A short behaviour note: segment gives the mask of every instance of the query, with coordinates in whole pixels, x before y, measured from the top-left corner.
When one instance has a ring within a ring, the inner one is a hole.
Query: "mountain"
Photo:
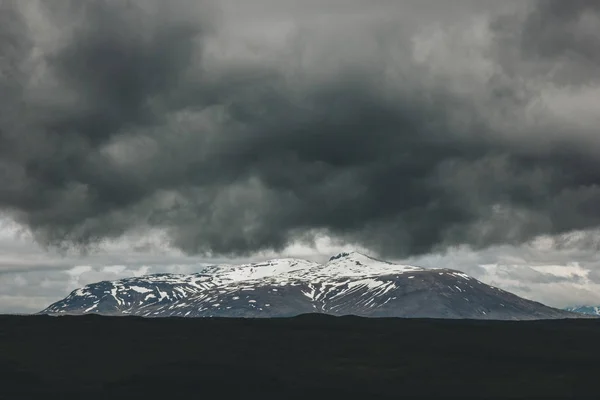
[[[600,307],[596,306],[575,306],[573,307],[569,307],[565,309],[566,311],[590,315],[600,316]]]
[[[577,314],[548,307],[485,284],[459,271],[447,269],[429,269],[381,261],[357,252],[337,254],[323,265],[299,259],[277,259],[253,264],[210,266],[198,273],[189,275],[159,274],[91,284],[74,291],[64,299],[51,305],[40,313],[55,315],[98,313],[108,315],[133,315],[151,317],[285,317],[308,313],[324,313],[334,315],[354,315],[372,317],[416,317],[520,320],[539,319],[574,318]]]

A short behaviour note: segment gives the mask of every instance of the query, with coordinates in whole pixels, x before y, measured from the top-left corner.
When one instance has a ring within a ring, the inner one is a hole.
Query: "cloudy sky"
[[[282,256],[301,257],[320,261],[341,250],[356,249],[391,260],[463,270],[481,280],[553,306],[600,303],[600,53],[600,2],[593,0],[488,1],[482,0],[266,0],[174,1],[144,0],[0,1],[0,312],[35,312],[86,283],[154,272],[192,272],[204,263],[249,261]]]

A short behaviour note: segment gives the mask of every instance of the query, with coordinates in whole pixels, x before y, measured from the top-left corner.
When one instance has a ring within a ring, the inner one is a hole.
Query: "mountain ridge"
[[[586,305],[576,305],[578,306],[573,306],[565,308],[566,311],[578,313],[587,315],[600,316],[600,306]]]
[[[118,280],[97,282],[72,291],[66,298],[51,305],[39,313],[56,315],[99,313],[109,315],[135,315],[147,317],[287,317],[309,313],[379,317],[467,318],[480,319],[535,319],[576,318],[578,314],[552,308],[485,284],[460,271],[442,268],[430,269],[380,260],[355,251],[341,253],[332,257],[324,264],[293,258],[274,259],[256,263],[206,266],[200,272],[192,274],[156,274]]]

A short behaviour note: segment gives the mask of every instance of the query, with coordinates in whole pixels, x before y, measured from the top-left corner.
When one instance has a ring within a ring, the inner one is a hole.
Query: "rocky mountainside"
[[[395,264],[375,259],[357,252],[335,255],[325,265],[297,259],[277,259],[254,264],[210,266],[198,273],[189,275],[159,274],[91,284],[74,291],[64,299],[51,305],[40,313],[56,315],[96,313],[110,315],[133,315],[151,317],[286,317],[306,313],[324,313],[334,315],[354,315],[372,317],[416,317],[520,320],[539,319],[574,318],[577,314],[548,307],[485,284],[459,271],[447,269],[431,269]]]

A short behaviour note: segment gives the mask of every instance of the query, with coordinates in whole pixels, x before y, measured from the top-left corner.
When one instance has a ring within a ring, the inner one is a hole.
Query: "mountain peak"
[[[352,251],[348,252],[342,252],[329,258],[329,262],[340,259],[347,258],[345,259],[352,258],[365,258],[372,259],[372,257],[370,257],[364,254],[357,251]]]
[[[350,253],[346,252],[342,252],[330,257],[328,261],[333,261],[342,258],[350,256]]]
[[[350,252],[343,252],[331,257],[330,258],[326,265],[335,264],[345,264],[368,265],[370,266],[375,265],[386,265],[393,266],[397,264],[376,258],[357,251],[352,251]]]

